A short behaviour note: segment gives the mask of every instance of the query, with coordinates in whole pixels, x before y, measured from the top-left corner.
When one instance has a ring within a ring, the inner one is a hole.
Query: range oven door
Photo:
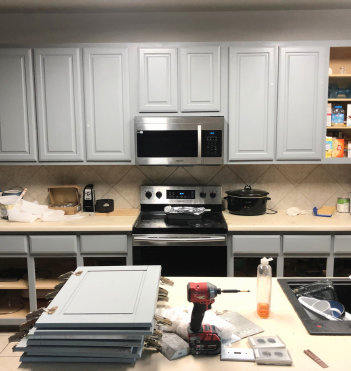
[[[206,277],[223,277],[227,276],[227,239],[226,235],[186,235],[180,234],[176,235],[133,235],[133,265],[162,265],[162,275],[167,276]]]
[[[136,130],[136,164],[145,165],[198,165],[202,163],[201,144],[201,125],[193,124],[138,124]]]

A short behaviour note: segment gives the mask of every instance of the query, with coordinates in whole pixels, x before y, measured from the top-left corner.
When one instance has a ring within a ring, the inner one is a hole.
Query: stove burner
[[[187,222],[188,225],[193,227],[200,228],[204,228],[212,226],[214,223],[214,221],[209,220],[201,221],[191,220]]]

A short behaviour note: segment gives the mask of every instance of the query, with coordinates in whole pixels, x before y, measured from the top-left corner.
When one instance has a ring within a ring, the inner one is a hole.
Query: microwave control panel
[[[202,130],[202,157],[222,157],[222,130]]]

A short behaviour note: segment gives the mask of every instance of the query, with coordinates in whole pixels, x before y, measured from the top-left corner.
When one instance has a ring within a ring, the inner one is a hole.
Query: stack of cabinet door
[[[25,338],[16,346],[15,351],[25,352],[21,358],[21,362],[102,362],[133,363],[141,356],[145,335],[152,335],[154,327],[154,316],[157,303],[161,266],[119,266],[117,267],[79,267],[59,292]]]

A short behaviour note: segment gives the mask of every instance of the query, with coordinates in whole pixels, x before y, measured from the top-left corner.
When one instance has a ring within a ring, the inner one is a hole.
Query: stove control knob
[[[152,193],[149,191],[148,190],[145,194],[146,198],[150,199],[152,197]]]
[[[156,197],[160,199],[162,196],[162,194],[159,190],[156,194]]]
[[[210,195],[211,198],[215,198],[216,196],[216,192],[211,192]]]
[[[206,192],[202,191],[201,190],[200,195],[201,198],[205,198],[206,196]]]

